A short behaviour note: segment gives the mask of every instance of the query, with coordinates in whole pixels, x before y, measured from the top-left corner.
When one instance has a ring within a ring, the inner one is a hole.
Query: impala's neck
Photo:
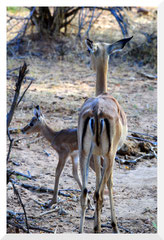
[[[54,139],[56,132],[44,122],[41,129],[40,130],[41,133],[47,140],[48,141],[51,143],[55,140]]]
[[[108,64],[108,60],[106,60],[105,63],[98,65],[96,73],[96,96],[100,95],[100,94],[108,92],[107,91],[107,78]]]

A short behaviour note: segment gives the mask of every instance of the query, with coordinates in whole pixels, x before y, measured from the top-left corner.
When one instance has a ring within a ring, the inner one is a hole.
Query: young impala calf
[[[38,105],[34,110],[34,116],[31,120],[29,124],[28,124],[23,128],[22,129],[22,133],[30,134],[31,133],[38,132],[42,134],[51,144],[51,145],[57,152],[59,156],[59,160],[57,165],[54,189],[53,197],[49,204],[46,206],[48,207],[52,206],[55,203],[57,203],[58,190],[59,180],[61,174],[66,162],[67,159],[70,155],[72,162],[72,170],[74,179],[76,180],[81,190],[82,187],[78,172],[78,165],[79,159],[78,152],[77,133],[77,129],[66,129],[56,132],[47,124],[45,118],[41,112],[40,108]],[[90,166],[94,171],[94,163],[92,159],[91,162]]]
[[[88,177],[90,158],[93,154],[96,176],[96,189],[94,197],[95,197],[95,208],[94,231],[97,232],[101,232],[101,221],[100,217],[103,201],[103,196],[105,185],[107,184],[109,191],[111,210],[111,220],[113,231],[117,233],[118,231],[117,223],[115,215],[113,199],[113,183],[112,179],[113,169],[113,165],[117,149],[121,147],[126,138],[127,130],[127,125],[126,116],[123,110],[115,98],[107,94],[107,74],[109,54],[122,49],[131,38],[125,38],[110,45],[105,43],[93,43],[89,38],[86,42],[88,49],[91,54],[91,66],[96,72],[96,93],[97,97],[89,98],[83,105],[79,114],[78,127],[78,136],[79,152],[80,164],[82,179],[81,208],[80,233],[83,232],[86,208],[87,204],[87,195],[88,191],[87,189]],[[100,169],[100,157],[104,157],[103,168],[102,172]]]

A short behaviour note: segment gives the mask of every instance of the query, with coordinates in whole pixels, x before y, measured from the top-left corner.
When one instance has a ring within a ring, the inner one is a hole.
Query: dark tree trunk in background
[[[40,32],[42,34],[47,34],[49,35],[61,33],[60,32],[63,27],[65,27],[65,33],[66,31],[66,26],[73,20],[77,13],[79,9],[77,6],[77,8],[71,7],[50,7],[52,8],[46,7],[37,7],[34,12],[33,17],[32,15],[32,20],[36,27],[39,33]]]

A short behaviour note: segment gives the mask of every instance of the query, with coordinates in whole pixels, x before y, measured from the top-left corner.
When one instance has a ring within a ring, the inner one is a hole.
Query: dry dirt
[[[46,51],[44,57],[39,58],[31,55],[26,56],[22,59],[8,57],[8,70],[22,65],[24,59],[29,65],[29,76],[35,79],[16,111],[10,127],[19,129],[27,124],[33,115],[33,108],[39,104],[46,118],[48,123],[57,131],[64,128],[72,128],[77,127],[77,120],[80,107],[87,97],[91,97],[95,95],[95,75],[87,66],[88,57],[84,55],[72,54],[69,52],[62,60],[55,52],[52,58],[52,47],[42,41],[29,42],[29,53],[38,49]],[[135,164],[120,164],[116,161],[114,168],[114,195],[116,214],[121,233],[157,233],[157,159],[154,157],[149,159],[142,158]],[[129,130],[156,136],[157,132],[157,78],[151,77],[156,75],[155,70],[147,65],[142,68],[132,64],[129,61],[116,65],[117,59],[108,69],[108,90],[119,102],[123,107],[127,115]],[[18,176],[12,176],[16,181],[37,186],[42,186],[53,189],[55,176],[55,170],[58,160],[57,154],[51,147],[45,139],[39,137],[35,134],[28,136],[18,133],[11,136],[16,140],[13,146],[8,167],[9,168],[25,174],[29,171],[31,175],[35,177],[35,181]],[[33,225],[61,233],[78,233],[80,217],[80,193],[76,191],[62,191],[62,193],[72,194],[70,197],[60,195],[60,202],[52,207],[57,211],[43,215],[48,210],[41,207],[36,201],[44,203],[51,198],[51,194],[33,192],[16,185],[26,209],[29,223]],[[69,158],[60,179],[59,189],[78,189],[78,185],[74,180],[72,176],[72,168],[71,161]],[[108,193],[106,188],[104,199],[104,206],[102,212],[102,223],[106,226],[102,228],[102,233],[112,233],[110,226],[110,207]],[[16,212],[24,212],[18,202],[17,196],[13,194],[13,188],[10,182],[7,187],[7,209]],[[131,147],[134,156],[120,156],[121,158],[134,159],[141,154],[147,154],[138,147],[139,141],[133,139],[127,138],[126,144]],[[10,77],[7,81],[7,105],[9,110],[13,98],[14,78]],[[85,233],[93,233],[93,211],[88,209],[87,214],[88,219],[85,220]],[[95,173],[90,169],[88,187],[91,192],[89,195],[92,200],[95,187]],[[7,233],[14,233],[16,229],[8,225]],[[29,81],[23,85],[22,91],[25,89]],[[29,230],[32,232],[38,233],[38,230]],[[66,40],[71,46],[71,41],[67,39]],[[85,48],[80,52],[85,54]],[[44,150],[49,153],[48,157]],[[56,41],[53,46],[57,46]],[[140,75],[141,72],[146,75]],[[101,34],[105,35],[105,31]],[[18,166],[14,164],[18,162]]]

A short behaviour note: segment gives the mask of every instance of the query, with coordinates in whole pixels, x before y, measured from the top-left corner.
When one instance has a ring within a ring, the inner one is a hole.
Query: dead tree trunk
[[[51,8],[47,7],[37,7],[32,17],[32,20],[37,29],[39,33],[49,35],[61,33],[60,32],[63,27],[67,28],[65,27],[73,20],[77,13],[79,9],[77,6],[76,8],[70,7],[55,7]]]

